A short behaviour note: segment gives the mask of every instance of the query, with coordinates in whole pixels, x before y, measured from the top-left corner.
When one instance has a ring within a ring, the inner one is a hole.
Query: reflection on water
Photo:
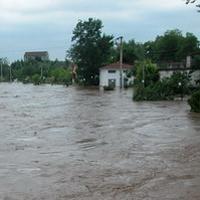
[[[0,89],[0,199],[20,200],[25,199],[46,199],[50,200],[61,199],[79,199],[83,200],[98,199],[153,199],[200,199],[200,119],[199,114],[190,114],[187,102],[132,102],[132,90],[103,92],[97,89],[43,85],[39,86],[2,83]]]

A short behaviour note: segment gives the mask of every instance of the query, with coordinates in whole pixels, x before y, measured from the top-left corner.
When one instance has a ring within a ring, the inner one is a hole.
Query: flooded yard
[[[200,200],[200,115],[190,113],[187,102],[178,101],[174,102],[142,102],[138,103],[132,101],[132,90],[104,92],[94,89],[84,89],[73,87],[54,86],[46,85],[39,86],[2,83],[0,87],[0,199],[5,200],[135,200]]]

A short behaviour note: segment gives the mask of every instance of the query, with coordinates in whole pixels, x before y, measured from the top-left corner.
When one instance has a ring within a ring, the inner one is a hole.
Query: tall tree
[[[178,61],[177,54],[177,52],[180,48],[183,41],[183,37],[181,31],[176,29],[174,30],[172,30],[165,32],[164,36],[161,36],[157,37],[156,41],[155,41],[158,52],[157,57],[158,55],[158,60],[167,61]]]
[[[78,66],[78,76],[79,80],[82,80],[85,84],[96,85],[99,83],[99,69],[102,65],[106,64],[109,58],[111,53],[111,49],[113,45],[113,36],[102,34],[102,30],[103,26],[101,20],[97,19],[90,18],[86,21],[84,21],[80,20],[73,31],[73,35],[72,40],[73,43],[71,48],[68,53],[68,55]]]
[[[144,59],[145,53],[144,45],[142,43],[138,43],[133,39],[126,42],[125,40],[123,43],[123,61],[124,63],[133,64],[135,61],[142,60]],[[112,52],[112,56],[110,62],[115,62],[119,61],[120,57],[120,49],[119,45],[117,48],[113,48]]]
[[[137,43],[133,40],[131,40],[127,42],[124,42],[123,47],[123,61],[126,63],[132,64],[137,60],[143,60],[144,56],[144,53],[143,44],[139,43]]]
[[[185,37],[180,30],[176,29],[174,30],[170,30],[165,32],[165,34],[161,36],[157,36],[157,38],[153,41],[146,42],[144,45],[146,56],[146,58],[150,59],[154,62],[172,62],[176,61],[179,62],[185,60],[187,55],[189,55],[199,51],[199,42],[197,37],[191,33],[186,33]]]
[[[193,3],[194,3],[198,0],[186,0],[186,4]]]
[[[159,72],[156,64],[154,64],[149,60],[145,60],[141,61],[137,63],[136,64],[136,79],[137,83],[141,83],[143,82],[145,87],[152,84],[156,83],[159,79]]]
[[[198,1],[196,0],[186,0],[186,4],[195,3]],[[196,7],[200,8],[200,4],[196,4]],[[200,12],[200,10],[197,11]]]
[[[199,42],[197,37],[191,33],[186,33],[186,37],[184,37],[182,43],[178,52],[177,53],[177,57],[182,58],[182,59],[191,54],[194,54],[199,52]]]

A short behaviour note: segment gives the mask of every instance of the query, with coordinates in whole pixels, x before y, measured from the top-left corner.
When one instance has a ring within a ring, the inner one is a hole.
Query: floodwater
[[[187,102],[178,101],[174,102],[143,102],[137,103],[132,101],[132,90],[104,92],[93,89],[84,89],[73,87],[54,86],[46,85],[39,86],[2,83],[0,87],[0,200],[7,200],[139,200],[200,200],[200,115],[190,113]]]

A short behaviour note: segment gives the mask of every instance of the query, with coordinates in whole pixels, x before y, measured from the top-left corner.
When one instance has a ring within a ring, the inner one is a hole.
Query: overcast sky
[[[71,38],[73,29],[79,19],[84,20],[90,18],[89,17],[101,19],[103,21],[104,27],[103,31],[108,34],[113,34],[115,37],[123,35],[126,40],[134,39],[138,42],[142,42],[155,39],[156,36],[162,34],[167,30],[178,28],[184,32],[182,33],[191,32],[200,38],[199,25],[200,13],[197,13],[194,5],[185,5],[184,0],[39,0],[0,0],[0,57],[7,57],[11,61],[23,58],[24,51],[41,50],[48,50],[51,59],[59,58],[58,59],[64,60],[66,50],[71,46]]]

